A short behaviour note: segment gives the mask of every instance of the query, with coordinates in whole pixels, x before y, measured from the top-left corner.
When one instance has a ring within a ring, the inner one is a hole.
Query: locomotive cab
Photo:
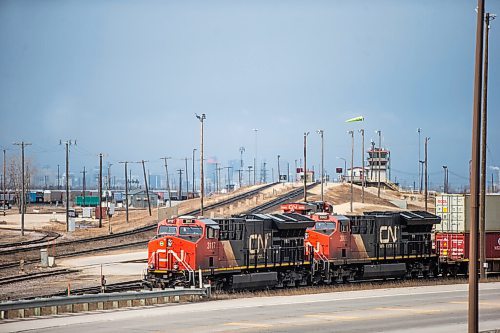
[[[180,217],[161,221],[158,225],[156,237],[150,241],[148,245],[148,264],[146,280],[153,285],[158,285],[157,281],[163,281],[166,276],[173,286],[177,284],[182,284],[187,280],[190,284],[194,281],[195,270],[200,269],[207,269],[214,266],[214,259],[217,255],[218,248],[219,226],[216,222],[210,219],[202,218],[198,219],[192,216],[180,216]]]

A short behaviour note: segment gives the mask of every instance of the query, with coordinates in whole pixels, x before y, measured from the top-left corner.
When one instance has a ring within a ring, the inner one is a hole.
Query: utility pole
[[[178,169],[177,171],[179,174],[179,183],[178,200],[181,201],[182,199],[182,174],[183,170],[182,169]]]
[[[102,228],[102,159],[103,155],[101,152],[99,155],[99,199],[99,228]]]
[[[6,192],[6,149],[3,149],[3,181],[2,185],[3,193],[3,216],[6,216],[6,205],[7,201]]]
[[[378,198],[380,198],[380,184],[381,166],[381,130],[377,130],[376,133],[378,134],[379,138],[378,158],[378,174],[377,179],[378,185]]]
[[[425,187],[424,190],[425,210],[427,213],[428,209],[428,141],[431,139],[428,137],[425,138],[424,155],[424,182]]]
[[[231,185],[230,176],[230,169],[232,169],[232,167],[223,167],[223,169],[227,169],[227,192],[229,193]]]
[[[146,162],[150,162],[148,161],[143,160],[140,162],[142,162],[144,177],[146,193],[148,203],[149,215],[152,216],[151,207],[151,205],[149,193],[148,184],[146,176],[145,163]]]
[[[422,191],[422,182],[421,163],[421,133],[422,129],[420,128],[417,129],[418,135],[418,177],[419,189],[419,193],[423,192]]]
[[[82,172],[81,173],[83,174],[83,178],[82,195],[83,205],[85,208],[86,204],[86,199],[85,201],[86,193],[86,174],[87,172],[85,166],[84,167]]]
[[[248,186],[251,186],[251,176],[252,166],[248,166]]]
[[[445,194],[448,193],[447,186],[447,166],[444,165],[443,168],[444,175],[443,186],[443,191]]]
[[[219,173],[219,166],[218,168],[219,163],[216,162],[215,165],[215,181],[216,189],[216,193],[219,193],[220,178]]]
[[[480,238],[479,246],[480,252],[480,276],[481,280],[486,279],[486,254],[485,231],[485,220],[486,188],[486,164],[487,156],[486,152],[487,144],[487,121],[488,77],[489,40],[490,22],[496,16],[489,13],[486,13],[485,19],[486,23],[484,54],[483,81],[483,99],[482,103],[481,148],[481,182],[480,189],[481,187],[480,196],[480,222],[479,226]]]
[[[166,186],[168,194],[169,207],[172,207],[171,202],[170,184],[169,179],[168,167],[167,160],[172,158],[170,157],[164,157],[160,159],[163,159],[164,161],[165,168],[166,174]]]
[[[287,162],[287,182],[290,182],[290,164],[291,163]]]
[[[129,162],[127,161],[123,161],[118,163],[124,164],[125,182],[125,196],[126,214],[126,221],[128,224],[129,220],[129,214],[128,195],[128,177],[127,166]]]
[[[361,133],[362,137],[361,158],[362,156],[362,170],[361,174],[362,180],[361,178],[362,192],[362,203],[364,203],[364,195],[366,183],[365,167],[364,152],[364,129],[360,129],[359,132]]]
[[[263,173],[262,175],[263,183],[267,183],[267,171],[266,167],[267,163],[265,162],[263,162]]]
[[[351,135],[351,165],[350,184],[350,211],[352,214],[353,210],[353,184],[354,172],[353,168],[354,148],[354,132],[355,131],[351,130],[347,132],[349,133],[347,134]]]
[[[200,115],[202,116],[197,115],[195,116],[199,119],[201,128],[201,132],[200,153],[200,191],[200,215],[203,216],[204,214],[204,160],[204,120],[206,119],[206,115],[204,113]]]
[[[245,151],[245,149],[242,145],[239,149],[240,153],[240,169],[243,170],[244,170],[243,165],[243,154]],[[241,178],[241,173],[239,176],[239,184],[241,188],[241,186],[242,179]]]
[[[32,143],[27,143],[23,141],[19,143],[14,143],[14,145],[22,146],[21,147],[21,153],[22,175],[22,181],[21,208],[21,236],[24,236],[24,218],[26,207],[26,203],[25,182],[25,165],[24,150],[26,146],[30,146],[31,144]],[[5,149],[4,151],[4,156],[5,156]],[[4,161],[5,161],[5,157],[4,157]]]
[[[65,143],[66,151],[66,230],[68,233],[69,229],[69,203],[70,199],[69,186],[69,146],[72,145],[72,142],[73,141],[69,140],[64,142]],[[61,146],[62,142],[60,139],[60,144]],[[76,141],[75,144],[76,146]]]
[[[197,149],[195,147],[192,151],[192,188],[193,196],[194,198],[195,188],[195,151],[197,151]]]
[[[257,159],[257,136],[258,130],[259,129],[255,128],[251,130],[253,130],[255,135],[255,145],[254,158],[253,162],[254,180],[254,185],[256,185],[256,175],[257,167],[256,163]]]
[[[189,186],[188,169],[188,159],[186,156],[185,161],[185,171],[186,187],[186,198],[189,199],[189,194],[188,196],[189,190]]]
[[[278,182],[281,183],[281,179],[280,164],[280,156],[278,153],[277,158],[277,164],[278,170],[277,168],[278,174]]]
[[[321,200],[323,203],[324,199],[324,130],[320,129],[316,132],[320,135],[321,141]]]
[[[237,169],[239,170],[235,170],[238,172],[239,186],[241,189],[242,185],[242,171],[245,171],[241,169]]]
[[[304,157],[304,161],[303,180],[304,202],[307,202],[307,137],[309,134],[309,132],[304,132],[304,145],[303,149]]]
[[[482,76],[483,50],[484,22],[484,0],[478,0],[476,38],[475,61],[474,93],[473,110],[472,144],[471,165],[470,200],[470,231],[469,254],[469,271],[468,326],[468,333],[478,333],[478,278],[477,273],[478,255],[477,250],[478,240],[479,204],[480,174],[479,170],[480,162],[480,145],[481,123],[481,104]]]

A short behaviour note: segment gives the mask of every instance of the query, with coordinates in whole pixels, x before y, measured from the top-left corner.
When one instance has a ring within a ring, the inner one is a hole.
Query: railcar
[[[285,214],[258,214],[219,219],[198,218],[186,216],[165,220],[159,223],[156,237],[148,244],[148,266],[144,284],[149,287],[166,287],[194,285],[200,283],[210,283],[218,288],[233,289],[245,289],[303,285],[307,284],[310,278],[312,255],[308,257],[304,242],[306,229],[316,224],[313,220],[300,214],[287,213]]]
[[[317,264],[313,277],[315,283],[326,283],[378,278],[397,278],[421,276],[434,276],[438,274],[438,258],[432,248],[432,228],[434,224],[439,223],[439,217],[425,212],[417,211],[413,212],[370,212],[363,215],[353,216],[334,215],[322,212],[311,214],[311,218],[316,221],[315,225],[307,231],[307,238],[306,245],[310,245],[314,252],[314,257]]]

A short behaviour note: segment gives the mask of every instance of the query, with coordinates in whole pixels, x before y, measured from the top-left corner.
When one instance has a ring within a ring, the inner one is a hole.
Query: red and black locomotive
[[[237,289],[246,289],[330,283],[360,279],[383,278],[398,278],[416,276],[432,276],[438,273],[438,259],[432,248],[432,226],[440,221],[440,217],[424,212],[372,212],[357,216],[332,215],[330,206],[307,203],[281,207],[285,212],[281,214],[256,214],[216,219],[187,216],[161,221],[158,226],[157,235],[148,245],[148,265],[145,283],[148,287],[168,287],[209,283],[218,288]],[[310,214],[311,208],[315,213]]]

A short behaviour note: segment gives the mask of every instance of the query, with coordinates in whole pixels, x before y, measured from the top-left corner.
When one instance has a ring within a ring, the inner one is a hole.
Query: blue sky
[[[431,181],[436,184],[442,181],[442,165],[449,165],[451,184],[467,184],[471,131],[475,35],[475,0],[424,1],[54,1],[0,1],[0,107],[3,125],[0,134],[0,145],[13,149],[11,142],[25,140],[33,143],[26,153],[39,164],[64,165],[64,153],[58,139],[77,139],[78,145],[72,152],[73,171],[97,165],[99,152],[105,153],[107,160],[115,163],[121,160],[149,160],[151,173],[163,171],[160,156],[183,158],[199,146],[199,124],[194,113],[206,113],[205,142],[206,156],[216,156],[223,164],[232,159],[239,159],[239,146],[246,146],[245,159],[247,165],[255,153],[253,128],[259,128],[257,139],[257,158],[276,165],[276,154],[292,164],[302,156],[303,133],[309,130],[309,160],[318,166],[320,141],[315,129],[325,129],[325,166],[330,173],[343,163],[335,157],[350,157],[350,139],[346,132],[352,128],[366,128],[366,148],[378,129],[382,130],[383,145],[392,151],[392,176],[410,185],[418,178],[418,127],[423,128],[422,137],[430,136],[429,163]],[[499,20],[493,22],[490,36],[489,107],[489,165],[500,166],[500,136],[494,125],[500,122]],[[487,10],[500,14],[500,1],[487,1]],[[360,165],[360,136],[356,133],[355,165]],[[363,114],[366,122],[349,125],[344,120]]]

